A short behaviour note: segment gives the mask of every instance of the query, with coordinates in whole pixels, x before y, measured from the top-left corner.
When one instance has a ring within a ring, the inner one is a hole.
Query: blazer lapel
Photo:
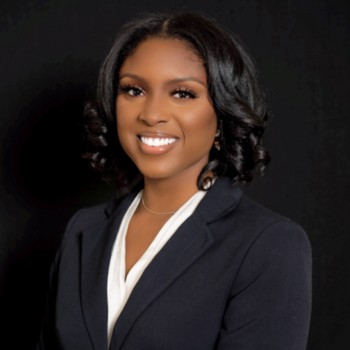
[[[213,236],[208,227],[207,223],[213,222],[232,209],[238,203],[242,193],[239,187],[232,188],[228,179],[219,179],[201,202],[193,214],[184,222],[161,250],[150,263],[135,286],[125,306],[116,323],[114,328],[110,346],[110,350],[119,350],[133,325],[139,316],[160,294],[210,247],[214,240]]]
[[[124,340],[132,326],[138,317],[149,304],[155,299],[187,268],[206,251],[212,243],[213,239],[205,224],[198,219],[198,215],[191,217],[187,220],[183,224],[154,258],[145,270],[137,284],[135,286],[127,302],[114,327],[110,348],[112,350],[120,349]]]
[[[125,213],[138,191],[134,190],[127,196],[117,208],[116,212],[110,217],[95,226],[83,231],[82,236],[81,275],[81,298],[83,314],[94,349],[108,349],[107,340],[108,305],[107,298],[107,281],[109,265],[112,248],[122,220]]]

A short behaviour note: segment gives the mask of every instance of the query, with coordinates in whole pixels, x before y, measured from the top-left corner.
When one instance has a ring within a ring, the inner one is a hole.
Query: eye
[[[140,96],[143,94],[143,90],[140,88],[135,86],[127,85],[119,85],[118,87],[118,91],[121,93],[126,94],[132,97],[135,97]]]
[[[193,99],[197,97],[197,94],[193,91],[187,88],[183,89],[184,88],[181,88],[174,90],[172,93],[173,96],[180,99]]]
[[[141,93],[143,93],[141,89],[134,87],[129,89],[128,88],[128,92],[127,90],[128,95],[133,96],[139,96],[143,94]]]

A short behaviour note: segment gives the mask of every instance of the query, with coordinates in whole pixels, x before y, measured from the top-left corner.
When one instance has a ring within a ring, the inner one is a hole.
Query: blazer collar
[[[127,203],[131,204],[133,200],[141,189],[143,185],[141,181],[140,181],[126,196],[122,196],[117,198],[109,203],[105,209],[105,214],[106,212],[107,217],[115,216],[119,210],[121,203]]]
[[[201,214],[204,220],[208,224],[217,220],[235,208],[235,207],[239,202],[242,196],[242,191],[239,185],[232,185],[230,178],[226,177],[222,178],[219,178],[208,192],[202,201],[201,201],[196,210]]]
[[[208,249],[213,242],[214,238],[207,224],[217,220],[235,207],[241,198],[242,192],[238,186],[232,187],[228,178],[223,178],[217,180],[201,202],[193,214],[184,222],[150,263],[135,286],[126,304],[115,325],[110,346],[111,350],[120,349],[132,326],[143,311],[153,301],[176,279]],[[82,305],[86,324],[95,349],[107,348],[107,319],[108,315],[107,296],[107,282],[109,263],[114,242],[124,215],[129,206],[139,191],[142,185],[138,184],[132,192],[117,206],[113,203],[106,211],[111,218],[83,232],[81,261],[82,267],[81,285]]]
[[[225,177],[217,179],[217,180],[212,188],[208,192],[197,208],[197,211],[200,211],[205,219],[205,222],[209,223],[218,219],[234,208],[241,198],[242,194],[242,191],[238,184],[234,185],[233,186],[229,177]],[[134,188],[124,200],[130,204],[143,186],[143,182],[139,181]],[[109,203],[105,210],[107,215],[111,216],[118,206],[122,199],[117,199]]]

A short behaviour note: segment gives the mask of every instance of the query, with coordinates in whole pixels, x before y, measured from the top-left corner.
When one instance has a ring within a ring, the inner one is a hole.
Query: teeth
[[[146,144],[146,145],[155,147],[159,146],[171,144],[177,140],[174,138],[151,138],[141,137],[141,139],[142,143]]]

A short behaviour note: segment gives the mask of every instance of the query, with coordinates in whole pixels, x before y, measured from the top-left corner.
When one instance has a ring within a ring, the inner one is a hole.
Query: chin
[[[148,178],[157,180],[166,179],[171,177],[174,175],[170,172],[165,171],[149,170],[150,169],[146,170],[140,169],[139,170],[143,176]]]

